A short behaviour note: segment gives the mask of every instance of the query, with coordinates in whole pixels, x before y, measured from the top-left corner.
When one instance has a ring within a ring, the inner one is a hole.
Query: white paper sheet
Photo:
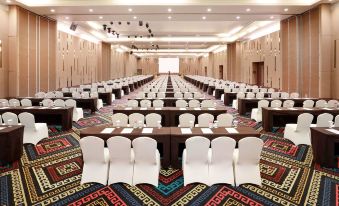
[[[326,129],[326,130],[335,134],[339,134],[339,130],[333,129]]]
[[[38,109],[46,109],[50,107],[48,107],[41,107]]]
[[[181,128],[181,133],[184,134],[192,134],[192,132],[190,128]]]
[[[132,110],[132,108],[130,107],[126,107],[125,110]]]
[[[8,109],[10,107],[0,107],[0,109]]]
[[[281,110],[281,108],[272,108],[275,110]]]
[[[240,133],[234,128],[225,128],[228,133],[233,134]]]
[[[153,132],[153,128],[143,128],[142,132],[143,134],[146,133],[152,133]]]
[[[132,133],[133,129],[134,128],[124,128],[121,132],[121,134],[128,134]]]
[[[314,110],[311,108],[302,108],[305,110]]]
[[[30,109],[35,108],[31,106],[29,107],[25,107],[25,109]]]
[[[287,108],[290,110],[298,110],[295,108]]]
[[[147,108],[143,107],[141,107],[140,110],[147,110]]]
[[[7,127],[0,127],[0,130],[2,130],[6,128]]]
[[[60,109],[62,107],[53,107],[55,108],[51,108],[54,109]]]
[[[105,134],[109,134],[113,132],[115,128],[106,128],[102,130],[101,133]]]
[[[217,110],[214,108],[208,108],[208,110]]]
[[[181,108],[178,110],[186,110],[186,108]]]
[[[203,133],[204,134],[213,134],[213,131],[209,128],[201,128],[201,130]]]
[[[334,110],[331,108],[322,108],[325,110]]]
[[[155,110],[162,110],[162,108],[155,108]]]
[[[194,108],[194,110],[201,110],[201,108]]]

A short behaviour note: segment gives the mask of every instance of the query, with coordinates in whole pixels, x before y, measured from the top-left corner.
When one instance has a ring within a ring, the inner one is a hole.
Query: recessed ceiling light
[[[211,12],[213,10],[211,8],[207,8],[207,12]]]
[[[53,9],[49,10],[53,13],[55,12],[55,9]]]
[[[67,16],[64,18],[67,20],[70,18]]]
[[[202,19],[205,20],[206,18],[206,16],[203,16]]]
[[[99,16],[99,19],[103,19],[103,16]]]
[[[290,9],[287,8],[285,8],[284,11],[286,12]]]
[[[274,16],[270,16],[270,19],[274,19]]]
[[[240,16],[238,16],[235,18],[239,20],[240,18]]]
[[[168,16],[168,19],[172,19],[172,17],[170,16]]]
[[[131,12],[133,11],[132,8],[129,8],[128,11]]]
[[[6,0],[7,3],[11,3],[11,0]]]
[[[137,17],[135,16],[132,18],[137,19]]]
[[[93,9],[89,9],[89,12],[93,12]]]
[[[246,11],[249,12],[252,10],[249,8],[247,8]]]
[[[170,8],[168,8],[168,12],[172,12],[172,9]]]

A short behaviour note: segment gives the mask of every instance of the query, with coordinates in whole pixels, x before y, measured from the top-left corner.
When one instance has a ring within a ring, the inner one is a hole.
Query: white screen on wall
[[[159,73],[168,73],[170,71],[172,73],[179,73],[179,58],[159,58]]]

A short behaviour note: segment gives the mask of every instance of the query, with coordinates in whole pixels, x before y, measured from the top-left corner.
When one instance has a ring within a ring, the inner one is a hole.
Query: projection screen
[[[159,73],[168,73],[170,71],[172,73],[179,73],[179,58],[159,58]]]

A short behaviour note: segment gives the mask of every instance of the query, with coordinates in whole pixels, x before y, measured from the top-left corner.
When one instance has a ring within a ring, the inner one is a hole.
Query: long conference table
[[[6,125],[0,125],[0,164],[1,166],[16,161],[20,159],[23,153],[23,142],[24,126],[22,125],[14,125],[10,126]]]
[[[108,105],[112,105],[112,93],[110,92],[98,92],[98,96],[100,100],[101,98],[103,102],[104,103]],[[72,92],[63,92],[63,96],[66,97],[72,97]],[[85,89],[84,90],[85,92]]]
[[[162,116],[162,126],[169,127],[174,127],[178,126],[179,122],[179,117],[181,114],[188,113],[192,114],[196,117],[195,119],[195,123],[197,123],[198,117],[199,115],[204,113],[208,113],[213,115],[215,119],[220,114],[227,113],[227,111],[225,107],[208,108],[179,108],[175,107],[153,108],[155,107],[147,108],[143,108],[139,107],[135,108],[127,107],[114,107],[113,110],[113,114],[118,113],[122,113],[128,115],[132,114],[133,113],[140,113],[146,116],[148,114],[152,113],[156,113]]]
[[[74,98],[70,97],[52,98],[46,98],[28,97],[16,97],[16,99],[20,100],[24,99],[28,99],[32,101],[32,106],[39,106],[41,101],[42,102],[45,99],[50,99],[54,101],[54,100],[59,99],[65,100],[72,99],[76,101],[77,107],[85,109],[90,109],[93,114],[96,111],[97,107],[97,99],[99,99],[95,97],[85,98]]]
[[[35,118],[35,121],[39,123],[46,123],[49,125],[61,125],[63,130],[68,130],[72,129],[72,125],[73,107],[40,107],[36,106],[28,107],[9,107],[5,106],[7,107],[0,107],[0,113],[1,115],[6,112],[11,112],[18,115],[21,113],[26,112],[33,114]]]
[[[250,127],[224,128],[183,128],[173,127],[151,128],[115,128],[110,124],[104,124],[106,125],[97,126],[84,129],[80,131],[80,138],[88,136],[95,136],[101,138],[105,141],[114,136],[123,136],[132,140],[138,137],[146,136],[154,139],[157,141],[159,150],[161,155],[161,161],[162,167],[167,168],[171,165],[172,167],[177,168],[181,168],[181,159],[184,146],[186,140],[191,137],[196,136],[203,136],[211,140],[218,137],[225,136],[230,137],[238,141],[243,138],[248,137],[260,137],[260,133]]]
[[[289,123],[293,123],[295,124],[297,123],[297,119],[299,115],[305,113],[309,113],[313,115],[314,116],[313,123],[316,123],[317,116],[324,113],[329,113],[335,116],[339,114],[339,109],[331,108],[302,108],[298,107],[290,108],[279,108],[263,107],[262,110],[262,121],[263,129],[268,132],[272,131],[273,127],[285,127],[285,125]]]
[[[291,100],[294,101],[294,107],[303,107],[303,102],[306,100],[311,100],[316,101],[320,99],[316,98],[285,98],[287,99],[279,98],[274,99],[272,98],[239,98],[238,101],[238,111],[240,115],[244,115],[249,112],[251,112],[253,108],[258,108],[258,102],[261,100],[266,100],[270,102],[271,102],[274,100],[279,100],[283,102],[287,100]]]
[[[139,104],[140,107],[140,102],[143,100],[150,100],[152,102],[155,100],[160,100],[164,101],[164,107],[176,107],[176,101],[179,100],[185,100],[187,103],[192,100],[198,100],[200,103],[205,100],[212,100],[210,99],[200,98],[196,99],[192,98],[179,98],[170,97],[166,98],[150,98],[140,99],[142,98],[128,99],[131,100],[137,100]]]
[[[232,105],[233,101],[233,100],[237,99],[237,96],[238,92],[225,92],[224,95],[224,105],[227,106]],[[271,93],[265,92],[264,95],[265,98],[269,98],[271,95]],[[249,92],[243,92],[246,94]]]

